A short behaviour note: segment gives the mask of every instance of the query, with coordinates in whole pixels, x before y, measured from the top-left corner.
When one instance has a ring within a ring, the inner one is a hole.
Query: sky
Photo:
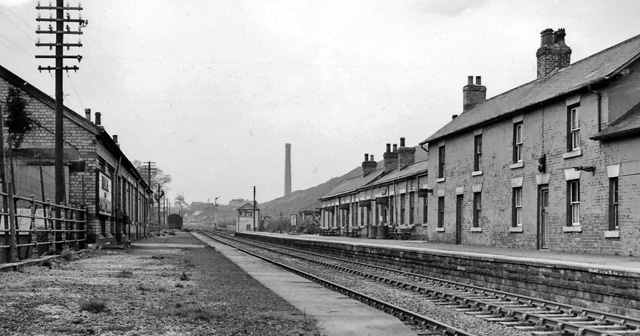
[[[110,135],[117,135],[121,148],[130,160],[151,161],[173,178],[167,193],[171,199],[181,194],[187,202],[217,200],[224,205],[234,198],[252,199],[255,187],[259,203],[284,196],[285,143],[292,145],[292,190],[308,189],[360,166],[366,152],[381,161],[386,143],[397,143],[404,136],[408,145],[417,145],[462,111],[462,88],[467,82],[467,76],[481,76],[489,98],[536,79],[536,54],[543,28],[565,28],[573,63],[640,33],[640,1],[568,0],[559,1],[453,0],[113,0],[82,2],[82,17],[90,22],[81,37],[83,47],[64,52],[84,56],[80,63],[68,59],[65,65],[79,65],[79,72],[65,74],[65,104],[83,117],[85,107],[102,113],[102,124]],[[50,52],[36,46],[36,1],[0,0],[0,64],[53,97],[54,75],[37,71],[38,65],[52,65],[49,60],[35,59],[35,55]]]

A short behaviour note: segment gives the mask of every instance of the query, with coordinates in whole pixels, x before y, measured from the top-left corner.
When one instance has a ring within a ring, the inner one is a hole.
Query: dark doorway
[[[548,186],[539,186],[538,201],[538,249],[548,249],[549,227],[549,218],[548,214],[549,200],[549,193]]]
[[[456,244],[461,244],[462,242],[462,222],[463,218],[462,214],[463,204],[463,195],[457,195],[456,202],[456,233],[455,231],[456,239]]]

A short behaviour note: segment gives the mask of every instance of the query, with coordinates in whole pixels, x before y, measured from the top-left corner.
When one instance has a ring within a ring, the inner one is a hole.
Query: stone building
[[[64,167],[65,171],[66,199],[68,204],[87,208],[87,237],[90,243],[120,242],[141,237],[147,234],[149,213],[148,206],[151,199],[151,191],[137,170],[119,147],[116,135],[110,136],[101,125],[101,113],[95,112],[95,121],[91,120],[91,112],[87,108],[84,118],[65,106],[64,111]],[[14,156],[16,181],[16,191],[26,196],[32,194],[39,199],[54,201],[54,176],[55,100],[4,67],[0,66],[0,101],[5,102],[10,87],[18,89],[21,97],[27,102],[26,111],[32,125],[20,144],[13,152]]]
[[[464,111],[420,144],[428,147],[428,186],[434,192],[427,194],[428,202],[433,205],[428,210],[429,225],[423,228],[425,239],[437,242],[608,254],[640,255],[640,103],[640,35],[620,43],[575,63],[570,63],[571,49],[565,44],[565,31],[547,29],[541,32],[541,45],[537,52],[537,79],[487,100],[486,89],[477,76],[475,84],[471,76],[463,90]]]
[[[342,183],[321,198],[322,205],[321,212],[321,228],[337,230],[341,234],[351,234],[366,237],[386,238],[389,231],[400,227],[409,228],[426,224],[424,213],[427,205],[423,196],[426,190],[427,164],[424,155],[417,155],[420,159],[416,160],[416,152],[424,154],[423,150],[405,146],[405,140],[401,137],[400,146],[388,144],[381,163],[376,162],[373,155],[365,154],[365,159],[362,163],[362,169],[357,175],[349,177]]]

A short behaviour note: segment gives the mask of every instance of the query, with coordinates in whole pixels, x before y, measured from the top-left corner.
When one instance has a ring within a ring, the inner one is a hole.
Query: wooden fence
[[[15,262],[19,260],[35,257],[52,252],[60,251],[65,248],[76,249],[86,248],[86,209],[81,209],[34,200],[35,197],[10,196],[5,193],[0,192],[0,200],[2,208],[0,214],[0,263]]]

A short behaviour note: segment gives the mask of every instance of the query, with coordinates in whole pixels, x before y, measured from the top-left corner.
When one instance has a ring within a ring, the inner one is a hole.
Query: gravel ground
[[[275,335],[319,335],[313,320],[270,291],[212,248],[166,249],[134,248],[125,250],[96,250],[83,253],[72,261],[58,259],[50,264],[24,267],[20,272],[0,272],[0,335]],[[190,234],[181,233],[186,239]]]
[[[451,308],[440,306],[411,291],[401,289],[378,282],[365,279],[361,277],[340,272],[316,264],[312,264],[289,257],[268,252],[269,257],[293,267],[365,294],[421,314],[428,317],[466,331],[479,335],[504,336],[530,336],[531,332],[525,332],[496,323],[490,322],[456,311]]]

